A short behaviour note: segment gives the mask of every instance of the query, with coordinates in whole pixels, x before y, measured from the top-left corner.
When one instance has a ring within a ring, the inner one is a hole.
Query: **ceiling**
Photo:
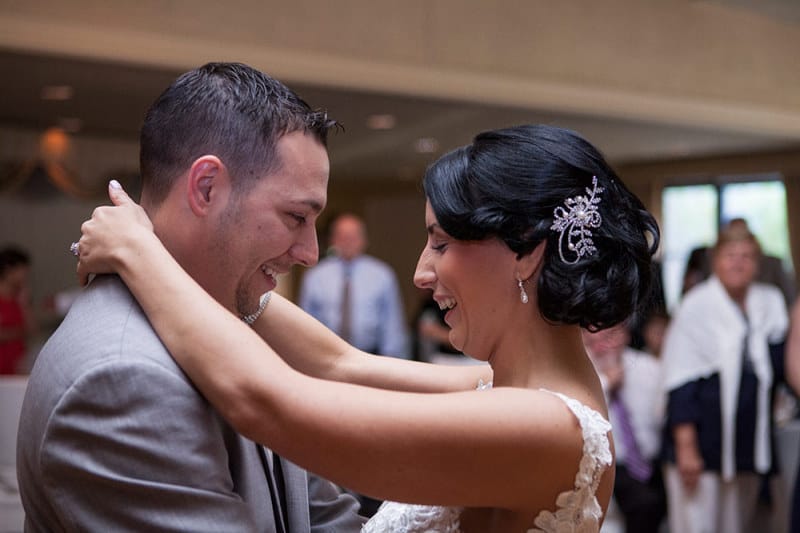
[[[340,179],[417,179],[426,165],[443,152],[467,142],[478,131],[523,123],[548,123],[577,130],[595,143],[614,164],[787,148],[797,142],[787,138],[609,118],[550,113],[545,110],[519,109],[506,107],[299,85],[283,79],[313,106],[327,109],[346,129],[330,138],[332,175]],[[38,130],[61,124],[75,130],[73,135],[136,142],[143,115],[149,105],[180,72],[127,64],[115,64],[59,57],[33,55],[0,49],[0,71],[12,74],[13,83],[5,82],[0,100],[0,126]],[[42,87],[65,84],[72,87],[72,98],[65,101],[46,101],[41,98]],[[389,114],[394,117],[394,128],[382,130],[370,129],[367,125],[370,115]],[[427,151],[417,151],[421,138]]]

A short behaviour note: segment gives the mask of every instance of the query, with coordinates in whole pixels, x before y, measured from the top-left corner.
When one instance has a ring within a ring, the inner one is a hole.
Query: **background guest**
[[[30,272],[30,258],[24,251],[15,247],[6,247],[0,251],[0,375],[14,374],[21,371],[21,365],[26,353],[26,339],[35,329],[35,322],[31,307],[31,300],[29,280]]]
[[[676,313],[666,338],[662,357],[668,401],[665,449],[668,462],[666,473],[670,530],[683,532],[720,531],[735,533],[749,530],[758,500],[762,475],[769,473],[773,466],[772,419],[772,395],[774,382],[779,379],[782,365],[776,363],[774,355],[785,337],[788,320],[783,296],[775,286],[755,282],[761,253],[757,240],[744,226],[732,225],[722,231],[712,253],[713,276],[688,292]]]
[[[663,348],[664,339],[670,322],[670,315],[665,311],[659,310],[651,313],[646,317],[643,323],[642,333],[644,344],[643,351],[660,358]]]
[[[338,216],[332,223],[330,234],[330,245],[334,253],[306,272],[301,285],[299,304],[306,311],[359,349],[373,353],[403,358],[411,357],[403,305],[395,273],[386,263],[364,253],[368,244],[367,232],[363,221],[354,214],[347,213]]]
[[[652,355],[629,347],[630,334],[624,323],[612,328],[595,332],[584,331],[583,337],[585,346],[599,373],[609,404],[609,419],[612,426],[617,460],[614,499],[624,517],[626,533],[651,533],[657,531],[666,515],[666,499],[659,461],[663,410],[660,361]]]

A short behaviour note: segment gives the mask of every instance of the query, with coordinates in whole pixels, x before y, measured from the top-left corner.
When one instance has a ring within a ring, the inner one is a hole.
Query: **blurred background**
[[[800,6],[794,0],[702,0],[569,2],[447,0],[394,2],[297,0],[292,2],[247,1],[141,0],[137,2],[2,0],[0,4],[0,69],[4,74],[0,100],[0,243],[20,245],[32,255],[32,296],[44,323],[70,300],[62,294],[75,287],[74,260],[66,251],[94,206],[105,201],[105,183],[114,177],[136,191],[138,174],[138,131],[146,108],[179,73],[215,59],[246,62],[289,84],[313,106],[325,108],[346,127],[329,141],[332,167],[329,206],[320,224],[337,212],[352,210],[363,216],[372,235],[369,252],[396,268],[411,319],[418,296],[410,280],[424,237],[419,180],[429,162],[485,129],[537,121],[575,129],[601,148],[622,177],[658,217],[664,230],[662,256],[668,305],[677,303],[686,256],[692,248],[713,243],[718,226],[734,216],[745,217],[768,253],[780,256],[792,271],[792,203],[800,171]],[[286,284],[287,293],[296,293],[297,279]]]
[[[39,325],[37,341],[29,343],[28,365],[62,317],[77,289],[75,262],[67,250],[96,205],[106,203],[105,184],[114,177],[135,193],[138,188],[138,131],[147,107],[178,74],[210,61],[244,61],[288,84],[314,107],[324,108],[346,128],[330,138],[331,177],[328,208],[320,221],[321,251],[326,249],[324,226],[337,213],[348,211],[362,215],[370,232],[369,253],[387,262],[397,273],[410,326],[422,299],[410,280],[425,237],[420,179],[428,163],[483,130],[523,123],[548,123],[577,130],[603,151],[626,183],[658,217],[664,235],[660,255],[667,306],[672,311],[679,300],[689,251],[713,244],[719,227],[732,218],[744,217],[768,254],[778,257],[792,279],[800,256],[800,6],[796,0],[663,0],[549,1],[541,0],[271,1],[145,0],[117,2],[102,0],[0,0],[0,245],[15,245],[29,253],[31,302]],[[281,291],[296,297],[301,272],[282,279]]]

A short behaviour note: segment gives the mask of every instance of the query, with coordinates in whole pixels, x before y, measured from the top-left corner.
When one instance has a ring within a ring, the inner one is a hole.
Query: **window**
[[[683,279],[687,261],[692,250],[698,247],[711,246],[715,243],[719,228],[733,218],[744,218],[759,241],[765,253],[781,258],[787,271],[793,272],[790,254],[786,208],[786,195],[783,183],[778,175],[771,174],[764,176],[721,176],[712,183],[697,185],[665,187],[662,196],[662,260],[664,291],[668,309],[673,310],[679,301],[682,293]]]

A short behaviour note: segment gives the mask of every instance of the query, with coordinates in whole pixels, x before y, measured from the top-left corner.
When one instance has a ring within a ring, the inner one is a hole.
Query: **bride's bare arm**
[[[454,367],[415,362],[389,357],[376,356],[360,351],[347,343],[326,327],[290,301],[274,293],[268,305],[270,311],[262,314],[253,325],[254,330],[285,360],[295,369],[314,377],[395,390],[423,392],[442,392],[474,389],[480,380],[491,381],[491,369],[487,366]]]
[[[377,497],[406,501],[512,509],[517,510],[551,506],[557,493],[571,488],[581,455],[581,441],[577,423],[562,402],[548,393],[521,389],[500,388],[490,391],[474,391],[433,394],[389,391],[313,378],[293,370],[250,328],[216,302],[188,275],[175,275],[181,270],[150,230],[114,233],[111,238],[123,244],[107,259],[98,258],[99,235],[88,221],[81,242],[81,261],[117,270],[134,293],[170,352],[215,407],[241,434],[270,446],[289,459],[340,484]],[[285,302],[266,309],[265,316],[300,312]],[[278,319],[272,327],[282,326]]]

